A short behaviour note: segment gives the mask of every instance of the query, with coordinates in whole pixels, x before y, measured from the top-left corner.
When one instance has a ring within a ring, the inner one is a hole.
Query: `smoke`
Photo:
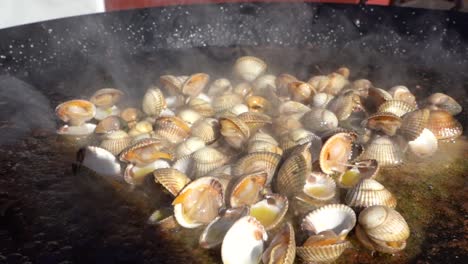
[[[55,129],[54,115],[48,99],[40,92],[30,85],[16,78],[8,76],[0,76],[0,145],[9,144],[18,140],[30,133],[32,129],[42,129],[52,131]]]

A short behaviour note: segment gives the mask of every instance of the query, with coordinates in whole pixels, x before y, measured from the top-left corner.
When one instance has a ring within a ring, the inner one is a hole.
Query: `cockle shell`
[[[236,74],[244,80],[249,82],[253,82],[256,79],[262,74],[263,74],[267,67],[266,63],[262,60],[256,57],[250,56],[245,56],[237,59],[234,66],[234,70]]]
[[[289,74],[285,73],[282,74],[278,75],[275,80],[276,90],[277,88],[278,94],[278,95],[283,96],[287,96],[289,92],[288,89],[289,83],[299,80],[297,78]]]
[[[199,95],[209,81],[209,75],[204,73],[198,73],[191,75],[182,85],[181,90],[183,94],[191,97],[195,97]]]
[[[311,110],[311,108],[299,102],[293,101],[286,101],[282,103],[281,103],[278,109],[278,114],[281,116],[286,116],[294,114],[303,114]]]
[[[199,98],[191,98],[188,103],[189,108],[197,112],[204,117],[210,117],[214,116],[215,112],[213,108],[209,102],[203,99]]]
[[[387,136],[377,136],[370,140],[370,141],[365,148],[364,151],[360,157],[361,160],[368,159],[373,159],[377,160],[378,164],[381,166],[395,166],[401,164],[403,161],[403,153],[399,145],[391,138]]]
[[[182,76],[166,75],[162,75],[159,80],[164,89],[171,95],[173,96],[178,95],[181,93],[181,88],[183,83],[187,80],[188,76]]]
[[[376,112],[379,107],[384,103],[393,99],[392,95],[390,94],[386,91],[380,88],[372,87],[371,87],[367,89],[367,96],[365,96],[363,102],[362,100],[363,105],[367,111],[368,112],[372,113]]]
[[[257,202],[261,199],[261,191],[265,188],[267,177],[267,173],[263,171],[260,171],[252,173],[248,173],[233,179],[233,181],[229,189],[227,197],[230,207],[238,207],[246,205],[251,205]]]
[[[265,126],[272,124],[272,120],[270,116],[267,115],[262,113],[252,112],[246,112],[239,115],[238,118],[244,122],[249,128],[251,134],[255,133],[258,130],[264,127]]]
[[[218,216],[219,209],[224,205],[224,191],[222,183],[217,179],[213,177],[202,177],[191,182],[179,193],[172,203],[174,206],[174,215],[178,223],[185,228],[194,228],[209,223]]]
[[[120,117],[116,116],[109,116],[102,120],[98,123],[94,132],[97,134],[103,134],[119,130],[123,128],[124,127],[124,123]]]
[[[133,128],[128,131],[128,134],[133,137],[144,134],[148,134],[153,131],[153,127],[151,123],[147,121],[143,120],[136,123]]]
[[[373,114],[367,118],[366,123],[366,127],[373,130],[377,131],[381,131],[390,136],[394,136],[399,128],[402,126],[402,119],[396,115],[391,113],[383,112],[380,112]]]
[[[191,129],[191,133],[193,137],[197,137],[202,139],[206,144],[210,144],[217,140],[220,136],[220,126],[218,120],[213,118],[206,118],[196,122],[192,127]]]
[[[337,133],[329,138],[325,143],[322,148],[320,153],[320,157],[319,161],[321,170],[327,174],[332,174],[335,172],[344,172],[347,167],[348,161],[351,157],[352,153],[352,145],[355,140],[355,135],[348,133]]]
[[[267,74],[259,77],[253,82],[253,93],[259,95],[269,94],[269,91],[265,91],[271,89],[276,92],[276,76],[271,74]]]
[[[266,231],[272,230],[278,226],[282,221],[288,210],[289,203],[287,197],[277,194],[267,194],[263,199],[254,204],[250,205],[250,215],[255,217],[265,228]]]
[[[345,203],[350,206],[359,210],[373,205],[383,205],[387,206],[391,208],[395,208],[397,204],[396,199],[393,194],[389,191],[380,183],[373,179],[364,179],[361,183],[357,184],[353,189],[348,190],[345,200]]]
[[[333,95],[325,93],[316,93],[313,97],[311,104],[313,107],[322,108],[326,108],[329,103],[334,97]]]
[[[125,131],[121,130],[116,130],[107,134],[99,146],[111,152],[112,154],[117,155],[123,150],[129,146],[131,145],[132,139]]]
[[[155,170],[154,169],[153,173],[156,183],[159,183],[174,196],[177,196],[179,193],[191,180],[188,176],[176,169],[172,168],[159,168]]]
[[[250,96],[246,98],[246,103],[250,111],[254,112],[267,113],[271,110],[271,106],[272,107],[270,103],[266,98],[259,96]]]
[[[428,107],[432,110],[439,110],[437,109],[445,110],[450,113],[450,114],[455,115],[459,114],[462,110],[461,106],[456,100],[449,96],[445,94],[441,93],[435,93],[433,94],[426,99]]]
[[[142,105],[143,112],[150,116],[159,116],[162,111],[166,108],[166,102],[164,97],[163,94],[159,88],[155,87],[151,88],[149,88],[146,92],[143,98]]]
[[[190,132],[191,130],[187,123],[181,119],[177,117],[161,117],[156,120],[154,127],[155,134],[165,139],[169,142],[173,144],[177,144],[183,141],[190,136]]]
[[[219,78],[221,79],[216,79],[210,86],[207,93],[209,97],[210,96],[219,96],[230,91],[232,88],[231,81],[225,78]]]
[[[463,133],[463,129],[461,124],[448,112],[444,110],[431,110],[429,118],[426,127],[428,129],[434,134],[437,139],[441,140],[450,139],[454,139],[458,137]]]
[[[119,159],[124,162],[134,163],[135,165],[140,166],[146,165],[160,159],[172,160],[173,156],[168,150],[168,148],[164,140],[155,138],[147,138],[138,141],[133,144],[122,151],[119,156]]]
[[[341,204],[330,204],[319,208],[309,213],[303,220],[301,226],[303,230],[309,231],[312,235],[316,235],[322,232],[329,230],[333,231],[340,239],[345,239],[348,233],[352,230],[356,223],[356,215],[353,210],[349,207],[345,205]]]
[[[383,103],[378,107],[377,112],[387,112],[392,113],[400,117],[401,117],[405,114],[413,111],[416,110],[416,107],[406,102],[397,100],[390,100]]]
[[[310,172],[312,167],[311,155],[308,149],[312,143],[310,143],[303,145],[299,146],[289,156],[283,163],[279,169],[275,184],[275,190],[279,193],[284,195],[290,197],[294,196],[302,191],[305,184],[306,179]]]
[[[297,81],[292,81],[294,82],[290,82],[288,86],[288,90],[292,100],[306,104],[308,104],[316,93],[316,91],[313,86],[305,82]]]
[[[121,90],[116,89],[112,88],[105,88],[97,90],[92,96],[91,95],[90,102],[91,102],[96,106],[100,108],[108,108],[118,103],[124,94]]]
[[[314,263],[318,262],[319,263],[323,262],[327,263],[332,262],[339,258],[346,249],[352,247],[351,243],[347,240],[343,240],[336,243],[312,246],[305,245],[301,247],[296,247],[296,252],[299,257],[305,261],[309,263]]]
[[[332,130],[338,126],[338,119],[334,113],[328,110],[321,108],[312,108],[309,112],[305,113],[301,120],[301,121],[305,128],[309,129],[310,131],[318,133],[322,133],[326,131]]]
[[[85,123],[78,126],[72,126],[64,125],[62,126],[56,131],[58,135],[62,136],[72,141],[80,141],[80,140],[88,138],[94,131],[97,125],[89,123]]]
[[[211,147],[205,147],[196,151],[191,155],[194,161],[195,169],[195,176],[198,177],[206,175],[211,171],[222,166],[227,163],[228,157],[216,149]]]
[[[203,116],[196,111],[191,109],[183,109],[177,113],[177,117],[178,117],[182,120],[190,127],[197,121],[203,118]]]
[[[150,163],[146,165],[136,166],[133,164],[128,164],[124,172],[124,178],[127,183],[131,185],[139,185],[143,184],[144,180],[145,180],[146,176],[150,174],[157,169],[164,168],[168,168],[170,167],[169,163],[165,160],[157,160],[155,161]]]
[[[234,86],[233,90],[232,91],[233,93],[241,96],[244,97],[244,98],[249,96],[253,94],[252,93],[253,88],[250,82],[241,82]]]
[[[314,199],[325,201],[332,199],[335,195],[337,190],[335,181],[328,175],[323,173],[317,172],[311,172],[307,178],[305,184],[303,188],[303,192],[308,196]]]
[[[190,155],[194,152],[206,146],[205,141],[204,142],[201,138],[195,137],[191,137],[186,140],[178,145],[175,152],[177,158],[181,158],[181,157]]]
[[[262,262],[265,264],[273,264],[277,263],[286,264],[293,264],[295,259],[296,251],[295,234],[294,229],[291,223],[287,221],[283,226],[277,234],[275,235],[270,244],[263,254],[262,257]]]
[[[361,105],[360,96],[353,91],[355,90],[349,90],[338,95],[329,102],[327,106],[327,109],[333,112],[340,121],[348,119],[355,109],[359,108]]]
[[[268,152],[255,152],[246,155],[239,159],[236,164],[233,168],[233,175],[238,176],[245,174],[252,173],[258,171],[265,171],[267,174],[267,180],[266,184],[270,184],[277,170],[281,157],[280,155]]]
[[[264,246],[263,244],[268,238],[267,233],[262,225],[252,216],[244,216],[235,222],[226,234],[223,240],[221,251],[222,260],[224,264],[254,264],[259,263],[262,256]]]
[[[219,121],[221,127],[220,132],[223,136],[226,142],[231,146],[237,149],[243,147],[248,140],[250,136],[250,130],[246,123],[239,118],[234,116],[226,116],[220,118]]]
[[[402,85],[398,85],[391,88],[390,88],[388,92],[392,95],[394,101],[395,100],[403,101],[405,102],[416,107],[417,107],[416,97],[415,99],[415,97],[407,87]]]
[[[365,232],[362,227],[358,224],[355,229],[356,236],[359,241],[360,242],[368,249],[374,251],[378,251],[383,253],[394,254],[402,250],[406,247],[406,240],[402,241],[391,242],[388,244],[384,243],[386,242],[375,241],[370,238],[369,237]]]
[[[63,121],[69,123],[73,126],[79,126],[90,120],[95,116],[96,112],[96,107],[91,102],[84,100],[72,100],[61,103],[57,106],[55,110],[56,115]]]
[[[212,105],[213,109],[217,115],[220,115],[229,110],[236,105],[243,103],[243,97],[237,94],[229,93],[228,94],[224,94],[214,98],[212,102]]]
[[[280,136],[280,147],[287,153],[289,152],[296,147],[296,146],[305,144],[311,142],[313,146],[318,145],[316,146],[321,145],[321,141],[320,137],[309,131],[301,128],[297,128],[299,129],[292,130]]]
[[[430,109],[420,109],[413,111],[406,114],[402,117],[402,124],[400,130],[400,134],[404,136],[408,140],[413,140],[417,138],[422,132],[425,127],[426,127],[429,120],[430,113]]]

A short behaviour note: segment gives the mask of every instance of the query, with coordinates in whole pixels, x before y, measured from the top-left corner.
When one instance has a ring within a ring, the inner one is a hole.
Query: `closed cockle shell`
[[[462,107],[461,106],[456,100],[449,96],[445,94],[441,93],[435,93],[433,94],[427,98],[427,106],[432,110],[444,110],[448,112],[453,115],[457,115],[458,114],[462,111]]]
[[[166,108],[166,102],[164,97],[160,89],[156,87],[153,87],[148,89],[143,97],[142,108],[144,112],[145,113],[150,116],[159,116],[162,111]]]
[[[210,117],[214,116],[215,112],[213,108],[209,102],[203,99],[199,98],[191,98],[188,103],[189,108],[197,112],[204,117]]]
[[[223,239],[227,232],[236,221],[245,216],[249,214],[249,208],[245,206],[246,207],[229,208],[220,212],[219,216],[214,219],[210,224],[208,224],[200,236],[199,245],[203,248],[214,248],[222,243]]]
[[[354,90],[350,90],[338,95],[332,100],[327,104],[327,109],[333,112],[340,121],[348,119],[355,109],[360,108],[361,104],[359,95],[354,92]]]
[[[313,132],[321,133],[332,130],[338,126],[338,119],[334,113],[328,110],[321,108],[312,108],[309,112],[305,113],[301,120],[301,121],[305,128],[306,128]]]
[[[229,80],[225,78],[220,78],[213,81],[208,90],[207,94],[212,97],[215,96],[219,96],[230,91],[231,91],[232,87],[230,80]]]
[[[278,109],[278,112],[280,116],[285,115],[300,114],[298,113],[303,114],[311,110],[311,108],[299,102],[293,101],[286,101],[282,103],[281,103]]]
[[[263,171],[258,171],[253,173],[248,173],[234,178],[232,182],[226,197],[229,205],[232,207],[238,207],[246,205],[251,205],[257,202],[261,199],[261,191],[265,188],[267,177],[267,173]]]
[[[224,94],[214,98],[212,102],[212,106],[216,114],[219,115],[223,114],[224,112],[229,110],[236,105],[241,104],[243,101],[243,97],[237,94],[229,93],[228,94]]]
[[[174,168],[159,168],[155,170],[154,169],[153,173],[155,180],[155,182],[160,184],[174,196],[177,196],[179,193],[191,180],[188,176]]]
[[[233,93],[241,96],[244,97],[244,98],[249,96],[252,95],[252,89],[253,89],[252,85],[248,82],[241,82],[234,86],[234,87],[232,91]]]
[[[220,126],[218,120],[213,118],[206,118],[198,121],[192,126],[191,131],[192,136],[201,138],[207,145],[212,143],[217,140],[220,136]]]
[[[84,100],[71,100],[62,103],[56,107],[55,112],[58,117],[63,121],[69,123],[73,126],[79,126],[90,120],[95,116],[96,112],[96,107],[91,102]]]
[[[427,125],[429,119],[430,113],[430,109],[420,109],[413,111],[406,114],[402,117],[402,123],[400,129],[400,134],[404,136],[408,140],[413,140],[417,138],[421,134],[423,130]]]
[[[251,134],[255,133],[257,130],[267,125],[268,125],[272,124],[272,120],[270,116],[267,115],[262,113],[252,112],[246,112],[239,115],[238,118],[244,122],[249,128]]]
[[[353,229],[356,224],[356,215],[353,210],[349,207],[345,205],[341,204],[330,204],[319,208],[307,214],[303,220],[301,225],[302,229],[311,232],[311,235],[316,235],[328,230],[333,231],[341,240],[345,239],[348,233]]]
[[[123,92],[117,89],[113,88],[104,88],[98,90],[91,96],[90,101],[96,106],[102,108],[108,108],[118,103],[124,94]]]
[[[378,107],[377,112],[387,112],[392,113],[400,117],[401,117],[407,113],[411,112],[417,109],[416,108],[416,107],[406,102],[397,100],[390,100],[383,103]]]
[[[250,136],[250,130],[246,123],[239,118],[234,116],[224,116],[219,119],[220,127],[221,125],[220,132],[221,134],[229,145],[237,149],[243,147],[248,140]]]
[[[195,97],[199,95],[209,81],[209,75],[204,73],[197,73],[192,75],[182,84],[181,90],[183,94],[191,97]]]
[[[334,97],[333,95],[325,93],[316,93],[313,97],[311,104],[314,107],[322,108],[326,108],[329,103]]]
[[[223,263],[228,264],[234,263],[239,264],[254,264],[259,263],[262,256],[264,246],[263,244],[268,238],[267,232],[266,232],[264,227],[252,216],[244,216],[235,222],[226,234],[222,242],[221,253]]]
[[[267,74],[259,77],[253,82],[253,93],[258,95],[262,95],[267,94],[270,92],[266,90],[272,90],[276,92],[276,76],[271,74]]]
[[[343,172],[347,169],[346,165],[351,157],[352,153],[352,146],[355,139],[355,135],[348,133],[337,133],[329,138],[322,147],[319,160],[321,169],[324,173],[328,174],[332,174],[335,172]]]
[[[308,104],[316,93],[316,90],[309,84],[305,82],[298,81],[294,81],[289,83],[288,88],[290,96],[293,101],[302,102],[300,103]]]
[[[265,228],[266,232],[277,227],[282,221],[288,210],[289,203],[287,197],[277,194],[266,194],[263,199],[256,203],[251,205],[250,210],[250,215],[255,217]]]
[[[388,244],[384,242],[380,242],[380,240],[378,243],[370,238],[368,236],[360,225],[358,224],[355,229],[356,236],[359,241],[360,242],[368,249],[374,251],[378,251],[383,253],[394,254],[402,250],[406,247],[406,241],[403,241],[391,242]]]
[[[280,141],[280,147],[287,153],[289,152],[296,147],[296,146],[305,144],[311,142],[314,146],[318,145],[317,146],[321,145],[321,141],[320,137],[309,131],[301,128],[300,128],[289,131],[289,132],[282,135],[281,134]]]
[[[250,56],[245,56],[237,59],[234,66],[234,72],[245,81],[252,82],[256,79],[262,74],[264,73],[267,67],[266,63],[262,60],[256,57]]]
[[[329,83],[329,79],[328,76],[324,75],[318,75],[311,77],[307,82],[313,87],[314,87],[317,92],[323,92],[327,93],[329,92],[324,91],[327,87]]]
[[[395,100],[403,101],[415,107],[417,107],[416,97],[415,99],[415,97],[407,87],[402,85],[398,85],[391,88],[390,88],[388,92],[392,95],[394,101]]]
[[[336,73],[332,73],[327,76],[328,80],[328,82],[323,92],[334,95],[337,95],[345,86],[349,84],[349,80],[344,76],[342,74]]]
[[[190,155],[194,152],[206,146],[205,141],[204,142],[201,138],[195,137],[191,137],[186,140],[178,145],[175,152],[177,158],[181,158],[181,157]]]
[[[187,123],[181,119],[177,117],[161,117],[156,120],[154,127],[156,128],[154,130],[155,134],[167,140],[173,144],[177,144],[181,142],[190,136],[190,132],[191,130]]]
[[[350,206],[359,210],[374,205],[383,205],[387,206],[391,208],[395,208],[397,203],[396,199],[393,194],[389,191],[380,183],[373,179],[364,179],[361,183],[357,184],[353,189],[348,190],[345,200],[345,203]]]
[[[190,127],[197,121],[203,118],[204,117],[194,110],[190,109],[183,109],[177,113],[177,117],[178,117],[182,120]]]
[[[222,166],[227,163],[228,157],[216,149],[211,147],[205,147],[196,151],[191,155],[195,163],[195,176],[200,177],[206,175],[211,171]]]
[[[289,74],[285,73],[278,75],[275,80],[276,90],[277,88],[278,95],[283,96],[287,96],[289,92],[288,89],[289,83],[299,80],[297,78]]]
[[[393,166],[401,164],[403,161],[403,153],[399,145],[391,138],[387,136],[376,136],[365,146],[364,151],[360,157],[361,160],[368,159],[373,159],[377,160],[378,164],[381,166]]]
[[[298,146],[288,158],[284,161],[279,170],[275,183],[275,190],[279,193],[289,197],[295,196],[296,194],[301,193],[305,184],[306,179],[309,174],[311,170],[312,166],[311,156],[309,151],[310,143],[304,145]]]
[[[182,189],[174,200],[172,204],[174,207],[174,215],[178,223],[185,228],[195,228],[204,224],[208,224],[217,217],[220,209],[224,204],[224,186],[217,178],[211,177],[202,177],[191,182]]]
[[[348,248],[352,247],[351,243],[346,240],[332,244],[328,244],[315,246],[304,246],[296,248],[296,252],[299,257],[305,261],[309,263],[322,262],[332,262],[340,257],[344,251]]]
[[[108,116],[102,120],[98,123],[94,132],[97,134],[103,134],[119,130],[123,128],[124,127],[124,123],[120,117],[116,116]]]
[[[388,242],[404,241],[409,238],[410,232],[409,228],[403,216],[395,210],[386,206],[380,205],[376,205],[368,207],[362,211],[359,215],[359,223],[369,237],[373,240],[378,240]]]
[[[164,168],[168,168],[170,167],[169,163],[165,160],[160,159],[162,160],[156,160],[148,164],[137,166],[133,164],[128,164],[124,172],[124,178],[127,183],[131,185],[139,185],[143,184],[146,177],[146,176],[150,174],[157,169]]]
[[[258,171],[265,171],[267,174],[267,184],[271,184],[270,183],[277,170],[281,157],[280,155],[268,152],[255,152],[246,155],[239,159],[233,167],[233,175],[238,176],[245,174],[252,173]]]
[[[109,133],[105,137],[99,146],[111,152],[112,154],[117,155],[123,150],[129,146],[131,145],[132,139],[125,131],[121,130],[117,130]]]
[[[120,117],[125,121],[126,121],[129,128],[133,128],[135,124],[139,121],[143,114],[140,110],[136,108],[130,107],[131,108],[126,108],[120,112]]]
[[[180,94],[182,89],[181,90],[182,85],[186,80],[189,76],[182,76],[166,75],[162,75],[159,79],[162,86],[170,95],[174,96]]]
[[[430,130],[435,136],[438,140],[454,139],[458,137],[463,133],[463,129],[461,124],[448,112],[444,110],[431,110],[430,113],[426,128]]]
[[[277,263],[286,264],[293,264],[295,259],[296,251],[295,234],[294,229],[291,223],[287,222],[281,228],[279,232],[275,235],[270,244],[263,254],[262,258],[263,264],[273,264]]]

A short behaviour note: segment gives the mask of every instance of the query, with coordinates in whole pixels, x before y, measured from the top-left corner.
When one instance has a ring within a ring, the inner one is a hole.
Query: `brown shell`
[[[398,116],[399,117],[401,117],[407,113],[414,111],[416,108],[415,106],[403,101],[394,100],[390,100],[381,104],[378,109],[377,112],[387,112],[392,113]]]
[[[157,119],[154,126],[154,130],[155,134],[167,140],[173,144],[177,144],[181,142],[190,136],[190,132],[191,130],[189,126],[183,120],[179,118],[174,116],[175,117],[161,117]]]
[[[403,116],[402,120],[402,124],[400,129],[400,133],[409,141],[416,139],[421,134],[423,130],[427,125],[429,119],[430,113],[430,109],[420,109],[408,113]]]
[[[328,103],[327,109],[333,112],[340,121],[348,119],[353,112],[356,108],[360,107],[361,104],[359,95],[354,92],[354,90],[349,90],[337,96]]]
[[[329,174],[333,174],[335,172],[343,172],[347,169],[346,165],[351,157],[352,153],[352,145],[355,140],[355,135],[348,133],[337,133],[329,138],[325,143],[321,149],[319,161],[321,170],[325,173]]]
[[[183,94],[191,97],[195,97],[199,95],[209,81],[210,78],[208,74],[202,73],[197,73],[192,75],[182,84],[181,90]]]
[[[165,90],[171,95],[177,95],[181,93],[181,87],[185,80],[185,78],[180,78],[176,76],[172,75],[162,75],[159,80]]]
[[[297,194],[302,192],[306,179],[310,172],[312,167],[311,160],[311,156],[308,150],[310,143],[303,145],[298,147],[283,163],[279,169],[275,184],[275,188],[277,192],[286,196],[291,197]]]
[[[265,171],[267,174],[267,184],[269,184],[273,178],[275,174],[279,164],[281,160],[281,156],[280,155],[268,152],[255,152],[246,155],[239,159],[233,167],[233,175],[238,176],[245,174],[252,173],[258,171]]]
[[[250,96],[246,98],[246,103],[248,107],[251,112],[267,113],[271,111],[272,106],[269,101],[265,98],[260,96]]]
[[[238,118],[244,122],[249,128],[251,133],[252,134],[258,130],[259,129],[267,125],[272,124],[272,120],[270,116],[267,115],[262,113],[252,112],[246,112],[239,115]]]
[[[441,110],[445,110],[450,113],[450,114],[455,115],[459,114],[462,110],[461,106],[456,100],[449,96],[445,94],[441,93],[435,93],[433,94],[427,98],[427,104],[430,109],[436,110],[440,109]]]
[[[201,115],[205,117],[210,117],[214,116],[215,112],[213,108],[210,103],[200,98],[193,98],[189,100],[188,105],[190,108],[191,109],[197,112]]]
[[[285,73],[278,75],[275,80],[275,84],[279,95],[282,96],[287,96],[289,92],[288,91],[289,84],[294,81],[295,81],[299,80],[295,77],[289,74]]]
[[[292,100],[306,104],[308,104],[316,93],[316,90],[309,84],[305,82],[299,81],[292,81],[294,82],[290,82],[288,86],[288,90]]]
[[[131,108],[125,108],[122,112],[121,110],[120,116],[123,120],[127,122],[129,127],[132,127],[139,121],[143,114],[139,109],[130,107]]]
[[[295,234],[294,229],[291,223],[287,221],[283,226],[277,234],[273,237],[272,241],[268,247],[264,252],[262,256],[262,260],[264,264],[293,264],[295,259],[296,251]]]
[[[63,121],[69,123],[74,126],[78,126],[93,118],[96,113],[96,107],[91,102],[84,100],[71,100],[62,103],[56,107],[55,112],[58,117]]]
[[[378,164],[381,166],[393,166],[401,164],[403,161],[403,153],[401,149],[395,141],[391,138],[387,136],[377,136],[370,140],[370,142],[365,146],[363,154],[359,157],[361,160],[368,159],[373,159],[377,160]]]
[[[152,162],[158,159],[163,159],[172,160],[173,156],[167,149],[167,145],[163,140],[155,138],[145,138],[137,141],[122,151],[119,156],[120,161],[132,163],[139,165],[144,165]]]
[[[196,122],[192,127],[191,130],[192,136],[201,138],[201,139],[205,141],[206,144],[210,144],[217,140],[220,136],[220,126],[218,120],[213,118],[206,118]]]
[[[119,102],[121,98],[124,94],[123,92],[117,89],[111,88],[104,88],[97,91],[91,96],[90,100],[92,103],[98,107],[105,108],[111,107]]]
[[[391,94],[390,94],[386,91],[380,88],[371,87],[367,89],[367,95],[363,101],[363,104],[367,111],[371,113],[375,112],[382,104],[393,99]]]
[[[250,136],[250,130],[246,123],[239,118],[235,116],[224,116],[219,119],[220,127],[221,125],[220,131],[227,143],[233,147],[237,149],[243,147],[248,140]]]
[[[122,129],[123,127],[123,123],[121,119],[117,116],[108,116],[99,122],[96,127],[94,132],[98,134],[103,134]]]
[[[381,131],[390,136],[394,136],[399,128],[402,126],[402,119],[396,115],[392,113],[384,112],[380,112],[373,114],[367,118],[366,123],[366,127],[373,130],[380,131]]]
[[[181,172],[175,169],[171,168],[159,168],[161,169],[156,169],[153,173],[156,183],[159,183],[165,187],[173,196],[177,196],[182,189],[192,180]]]
[[[297,255],[306,262],[330,262],[334,261],[339,258],[346,249],[352,246],[350,242],[346,240],[334,244],[328,245],[308,247],[307,246],[297,247],[296,250]]]
[[[444,110],[431,110],[429,118],[427,124],[427,128],[434,134],[436,138],[440,140],[443,139],[454,139],[458,137],[463,133],[463,129],[461,124],[448,112]]]
[[[345,203],[350,206],[359,210],[374,205],[383,205],[387,206],[391,208],[395,208],[397,204],[396,199],[393,194],[389,191],[381,184],[375,180],[371,179],[366,179],[357,185],[352,189],[348,191],[345,199]]]

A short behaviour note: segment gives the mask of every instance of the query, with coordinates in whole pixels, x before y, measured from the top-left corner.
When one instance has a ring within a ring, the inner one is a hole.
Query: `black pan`
[[[86,97],[99,88],[112,86],[123,90],[132,98],[140,98],[148,86],[156,82],[163,73],[188,73],[204,71],[213,76],[230,76],[230,69],[236,57],[248,54],[266,59],[272,73],[290,72],[303,79],[312,74],[326,73],[344,64],[351,68],[351,78],[364,77],[373,81],[377,86],[387,88],[399,84],[408,85],[420,99],[434,91],[444,92],[459,100],[465,110],[458,117],[467,131],[468,85],[468,14],[412,9],[361,6],[307,4],[226,4],[183,6],[134,10],[68,18],[0,30],[0,263],[180,263],[220,263],[219,250],[209,251],[198,249],[196,240],[184,237],[190,233],[167,234],[145,222],[153,209],[169,204],[170,198],[158,189],[148,191],[134,190],[113,186],[94,178],[73,176],[70,165],[74,158],[74,151],[55,138],[54,129],[58,125],[52,111],[57,104],[68,99]],[[381,262],[396,263],[409,262],[458,263],[466,256],[466,183],[461,175],[467,175],[468,167],[465,162],[455,168],[454,180],[441,180],[445,185],[440,189],[433,180],[418,177],[400,181],[392,188],[409,190],[404,197],[415,200],[399,202],[407,215],[411,212],[413,232],[407,250],[395,256],[375,254],[359,248],[345,252],[339,262],[360,263]],[[425,208],[425,219],[411,208]]]

